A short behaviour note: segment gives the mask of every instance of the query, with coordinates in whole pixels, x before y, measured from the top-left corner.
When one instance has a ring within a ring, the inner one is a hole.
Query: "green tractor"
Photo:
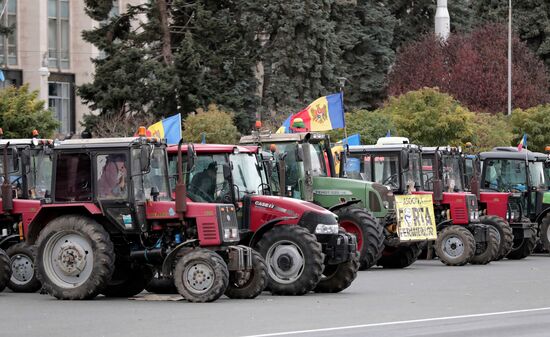
[[[272,178],[279,182],[274,184],[274,194],[309,201],[328,209],[338,215],[340,226],[347,231],[356,235],[358,250],[360,254],[360,270],[368,269],[377,263],[384,250],[384,226],[380,223],[385,223],[385,219],[389,214],[390,201],[387,188],[383,185],[335,177],[334,162],[330,146],[329,136],[323,134],[310,132],[306,133],[280,134],[268,134],[258,133],[240,138],[240,143],[246,145],[261,145],[263,150],[270,153],[275,162]],[[392,266],[389,261],[387,267]]]

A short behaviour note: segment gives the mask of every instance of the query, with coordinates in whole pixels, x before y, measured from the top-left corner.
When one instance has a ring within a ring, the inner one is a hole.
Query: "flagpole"
[[[344,149],[346,148],[345,146],[348,142],[347,127],[347,125],[345,121],[345,116],[344,95],[344,90],[345,82],[348,80],[344,77],[339,77],[338,79],[339,83],[341,98],[342,109],[344,120],[344,139],[343,146],[344,144]]]

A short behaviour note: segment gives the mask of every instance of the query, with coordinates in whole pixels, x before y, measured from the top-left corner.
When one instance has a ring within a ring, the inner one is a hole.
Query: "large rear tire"
[[[492,226],[496,229],[497,233],[497,240],[499,247],[496,255],[492,261],[497,261],[502,259],[512,250],[513,244],[513,232],[509,224],[503,219],[497,216],[481,216],[480,219],[481,223]]]
[[[0,292],[2,292],[6,287],[11,277],[12,272],[11,271],[11,263],[10,259],[6,253],[1,249],[0,250]]]
[[[303,227],[292,225],[280,225],[273,228],[264,234],[257,245],[257,250],[264,258],[267,264],[269,281],[268,282],[268,287],[274,295],[303,295],[313,290],[322,277],[324,256],[321,244],[317,241],[316,237]]]
[[[527,238],[523,238],[521,241],[517,240],[514,240],[514,245],[510,253],[506,256],[508,259],[517,260],[525,258],[530,255],[533,251],[536,243],[536,234],[535,230],[531,228],[531,236]]]
[[[14,292],[23,293],[33,293],[37,291],[41,288],[41,284],[36,275],[34,265],[35,247],[22,242],[8,248],[6,252],[11,260],[12,276],[7,286]]]
[[[347,232],[356,235],[360,262],[360,270],[365,270],[375,265],[378,260],[382,255],[384,248],[384,236],[383,229],[376,218],[369,212],[363,209],[356,207],[350,206],[339,209],[334,212],[338,216],[340,226],[344,228]]]
[[[252,270],[242,272],[240,271],[230,271],[229,276],[229,284],[225,293],[226,296],[233,299],[253,299],[260,295],[267,285],[268,279],[267,266],[265,261],[259,253],[253,250],[252,251]]]
[[[436,242],[436,253],[441,262],[450,266],[462,266],[468,263],[474,255],[475,251],[475,240],[472,234],[464,227],[457,225],[452,225],[445,228],[439,232]]]
[[[497,235],[498,232],[496,228],[490,225],[488,228],[487,238],[486,236],[487,241],[483,243],[479,244],[479,249],[476,241],[476,252],[470,261],[471,264],[483,265],[487,264],[497,255],[499,248],[499,243]]]
[[[359,259],[359,254],[357,253],[347,261],[336,265],[325,265],[323,272],[323,276],[313,291],[320,293],[337,293],[349,287],[354,280],[356,279],[360,264]]]
[[[548,213],[542,220],[542,222],[540,228],[540,238],[542,242],[543,246],[546,251],[550,253],[550,213]]]
[[[216,300],[223,295],[228,286],[229,280],[229,273],[225,261],[215,252],[202,248],[198,248],[189,251],[185,254],[177,261],[174,272],[174,282],[180,294],[189,302],[211,302]]]
[[[80,300],[91,299],[98,295],[106,287],[112,276],[114,269],[114,263],[115,259],[113,245],[106,230],[95,221],[87,217],[74,215],[65,215],[52,220],[40,233],[37,245],[37,258],[35,259],[37,275],[47,293],[59,299],[68,300]]]
[[[420,254],[422,251],[421,243],[410,243],[412,244],[395,247],[390,247],[386,246],[381,258],[378,260],[377,265],[381,266],[388,269],[399,269],[407,267],[414,263],[418,259]]]
[[[117,265],[112,278],[108,283],[106,287],[101,293],[107,297],[120,297],[125,298],[134,296],[142,292],[148,284],[152,277],[152,273],[149,267],[137,265],[134,266],[130,265]]]

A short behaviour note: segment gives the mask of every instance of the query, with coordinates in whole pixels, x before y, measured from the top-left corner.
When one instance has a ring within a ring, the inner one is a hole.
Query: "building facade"
[[[83,104],[76,94],[76,86],[93,81],[94,66],[91,59],[100,56],[100,50],[82,39],[82,31],[92,29],[101,25],[85,14],[83,0],[0,0],[0,6],[2,25],[16,28],[9,36],[0,37],[0,62],[4,75],[3,86],[29,84],[30,90],[39,90],[41,99],[45,100],[56,117],[61,123],[59,133],[65,135],[82,132],[80,123],[84,115],[91,112],[89,108]],[[127,4],[137,4],[144,0],[114,0],[111,14],[115,15],[124,10]]]

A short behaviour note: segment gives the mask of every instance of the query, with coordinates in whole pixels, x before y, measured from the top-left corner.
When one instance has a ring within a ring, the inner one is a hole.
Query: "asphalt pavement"
[[[0,336],[83,336],[269,336],[404,336],[461,336],[550,336],[550,255],[535,255],[519,261],[504,260],[481,266],[447,267],[437,260],[417,262],[404,270],[386,270],[377,268],[361,272],[351,287],[338,294],[311,294],[299,297],[285,297],[273,296],[266,292],[254,300],[231,300],[224,297],[214,303],[198,304],[170,300],[178,297],[160,297],[164,300],[138,300],[99,298],[89,301],[58,301],[48,295],[32,294],[16,294],[6,291],[0,294]]]

